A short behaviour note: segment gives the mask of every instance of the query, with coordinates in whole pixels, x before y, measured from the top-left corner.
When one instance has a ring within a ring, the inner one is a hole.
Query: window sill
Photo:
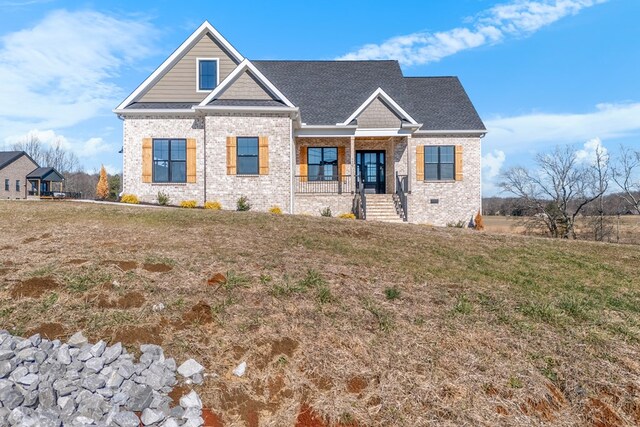
[[[257,178],[266,175],[254,174],[236,174],[235,176],[239,177],[248,178]]]
[[[428,183],[455,183],[460,181],[452,180],[424,180],[421,182]]]
[[[185,182],[168,183],[166,182],[152,182],[151,185],[156,186],[185,186],[188,184]]]

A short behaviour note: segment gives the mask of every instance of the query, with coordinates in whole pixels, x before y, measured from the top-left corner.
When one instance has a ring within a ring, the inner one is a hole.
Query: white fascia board
[[[217,105],[211,106],[205,105],[207,106],[196,106],[192,108],[197,111],[232,111],[249,112],[253,111],[258,112],[297,112],[300,110],[296,107],[291,107],[285,106],[281,107],[275,106],[233,106]]]
[[[123,109],[131,103],[163,74],[169,68],[174,65],[181,56],[204,34],[208,31],[238,62],[242,62],[244,58],[214,27],[207,21],[206,21],[193,33],[141,84],[115,109],[118,110]]]
[[[385,136],[406,136],[411,135],[414,133],[410,130],[394,128],[374,128],[368,129],[358,128],[355,133],[356,138],[360,136],[366,137]]]
[[[247,59],[244,59],[227,77],[223,82],[214,89],[199,105],[199,107],[204,107],[213,100],[215,99],[229,87],[244,72],[248,70],[252,72],[257,79],[269,89],[269,91],[283,102],[290,107],[295,108],[295,105],[282,94],[269,79],[257,69],[253,63]]]
[[[119,115],[132,115],[165,114],[177,115],[184,114],[195,114],[195,110],[190,108],[191,109],[113,109],[112,112]]]
[[[355,119],[378,97],[383,98],[395,111],[412,124],[418,124],[410,115],[385,92],[382,88],[378,87],[363,104],[360,105],[354,112],[346,121],[342,123],[338,123],[337,125],[346,125],[350,123]]]
[[[454,134],[452,135],[461,134],[471,134],[475,135],[476,134],[483,135],[487,133],[487,130],[419,130],[414,132],[415,135],[443,135],[450,134],[448,135]]]

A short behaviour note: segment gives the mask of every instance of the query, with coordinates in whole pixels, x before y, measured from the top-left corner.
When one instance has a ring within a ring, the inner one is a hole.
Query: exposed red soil
[[[527,415],[535,416],[545,421],[553,421],[556,417],[556,412],[566,404],[566,400],[561,391],[556,388],[553,384],[547,383],[546,385],[549,392],[544,397],[536,399],[528,398],[526,402],[521,404],[520,407],[523,413]]]
[[[329,427],[323,418],[313,410],[310,406],[305,403],[304,402],[301,406],[296,422],[295,427]]]
[[[251,399],[242,389],[237,389],[229,390],[224,384],[221,388],[221,394],[220,394],[222,409],[224,411],[228,411],[239,414],[247,427],[258,427],[260,418],[259,414],[261,410],[265,408],[264,404],[256,400]]]
[[[118,298],[114,299],[108,294],[93,295],[88,297],[89,300],[95,298],[95,305],[100,308],[115,308],[120,309],[139,308],[147,301],[142,293],[133,290]]]
[[[136,269],[138,265],[137,262],[133,261],[125,261],[111,260],[108,260],[101,262],[101,265],[112,265],[116,266],[122,270],[123,271],[128,271]]]
[[[163,341],[160,335],[161,329],[159,325],[145,325],[141,326],[125,326],[112,331],[112,342],[121,342],[126,345],[153,344],[161,345]]]
[[[10,293],[13,298],[26,297],[37,298],[48,291],[54,290],[59,288],[59,284],[50,276],[44,277],[36,277],[28,279],[12,287]]]
[[[144,263],[143,265],[143,269],[150,272],[157,272],[162,273],[170,271],[174,268],[173,267],[169,265],[161,263]]]
[[[616,427],[624,425],[623,421],[609,405],[597,398],[590,398],[585,407],[585,411],[590,422],[593,427]]]
[[[368,381],[364,377],[360,376],[355,376],[350,379],[347,383],[347,392],[357,394],[362,392],[368,385]]]
[[[183,314],[182,318],[183,324],[194,324],[192,323],[204,324],[213,323],[213,317],[210,305],[207,304],[201,301],[192,307],[191,310]]]
[[[312,377],[311,375],[311,380],[315,386],[322,390],[329,390],[334,387],[333,386],[333,382],[330,377],[319,375],[313,375]]]
[[[43,323],[36,327],[26,331],[25,336],[29,337],[36,334],[40,334],[44,338],[51,340],[62,338],[66,336],[66,332],[64,326],[59,323],[51,322],[46,322],[48,323]]]
[[[181,386],[175,386],[172,390],[168,395],[172,400],[174,404],[178,404],[181,397],[189,393],[192,390],[188,387],[183,385]]]
[[[202,417],[204,420],[204,427],[223,427],[222,418],[217,414],[211,410],[206,408],[202,410]]]
[[[299,343],[291,338],[286,337],[272,342],[271,347],[271,353],[270,357],[272,358],[277,355],[284,355],[290,358],[298,347]]]
[[[496,408],[496,412],[501,415],[508,415],[509,413],[507,409],[503,406],[499,405]]]
[[[220,285],[226,283],[227,279],[225,275],[221,273],[216,273],[207,280],[207,284],[211,286],[215,286]]]

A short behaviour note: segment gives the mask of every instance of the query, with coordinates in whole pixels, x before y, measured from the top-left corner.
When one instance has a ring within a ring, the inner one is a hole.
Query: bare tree
[[[588,222],[593,232],[595,241],[603,241],[612,234],[613,228],[610,219],[606,214],[605,194],[609,187],[610,179],[609,156],[606,150],[601,146],[597,146],[594,153],[595,157],[591,168],[587,169],[592,176],[590,180],[594,186],[593,193],[598,193],[594,211]]]
[[[614,168],[612,176],[614,181],[622,191],[622,197],[628,205],[630,209],[640,214],[640,151],[633,151],[623,145],[620,149],[620,155]]]
[[[535,213],[534,218],[543,223],[552,237],[576,238],[575,223],[576,218],[586,206],[605,193],[597,185],[595,169],[593,165],[585,165],[578,160],[576,148],[568,146],[555,148],[553,152],[548,154],[538,154],[535,159],[536,169],[530,170],[520,167],[511,168],[503,174],[503,179],[500,185],[504,190],[517,196]]]
[[[13,149],[19,151],[25,151],[35,162],[41,166],[53,167],[62,174],[73,172],[79,170],[79,161],[76,155],[64,148],[60,139],[56,140],[50,147],[46,148],[37,136],[33,135],[29,135],[24,140],[13,145]]]

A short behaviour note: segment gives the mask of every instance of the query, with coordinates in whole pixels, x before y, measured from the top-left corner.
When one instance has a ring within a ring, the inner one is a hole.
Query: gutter
[[[485,128],[484,130],[418,130],[413,133],[416,135],[440,135],[453,134],[457,135],[464,134],[479,134],[482,138],[488,132]]]

